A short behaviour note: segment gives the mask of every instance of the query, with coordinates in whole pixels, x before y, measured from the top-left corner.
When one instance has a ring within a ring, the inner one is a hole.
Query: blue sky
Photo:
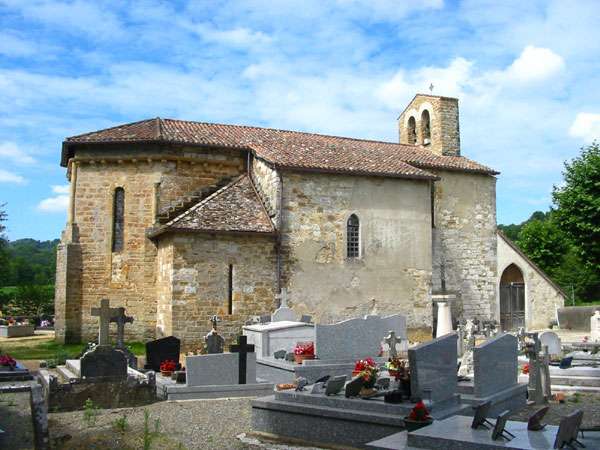
[[[534,211],[550,207],[552,185],[561,182],[562,162],[577,155],[580,147],[600,136],[600,34],[598,1],[416,1],[353,0],[253,1],[108,1],[0,0],[0,203],[7,203],[9,238],[58,238],[65,222],[67,197],[65,170],[59,166],[61,142],[67,136],[155,116],[193,120],[246,124],[397,141],[396,117],[416,92],[425,92],[432,82],[435,94],[460,97],[462,154],[502,171],[498,179],[497,206],[499,223],[521,222]]]

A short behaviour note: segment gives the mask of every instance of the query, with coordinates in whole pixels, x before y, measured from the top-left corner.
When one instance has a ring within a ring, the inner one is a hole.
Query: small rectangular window
[[[119,187],[114,191],[113,210],[113,222],[112,245],[112,252],[122,252],[124,245],[124,201],[125,197],[123,188]]]
[[[347,222],[347,258],[358,258],[360,253],[360,227],[359,220],[357,216],[353,214],[349,218]]]

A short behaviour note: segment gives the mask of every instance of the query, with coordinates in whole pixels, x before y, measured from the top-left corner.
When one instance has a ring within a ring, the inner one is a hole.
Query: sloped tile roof
[[[226,147],[250,150],[263,159],[279,168],[413,178],[435,178],[425,169],[444,169],[489,174],[498,174],[494,170],[464,157],[436,155],[422,146],[402,144],[265,128],[207,123],[155,118],[67,138],[63,144],[62,164],[65,165],[74,152],[70,148],[77,144],[98,144],[140,142],[157,142]]]
[[[163,226],[153,231],[149,236],[154,237],[169,231],[196,232],[217,232],[275,234],[275,229],[248,175],[242,175],[231,183],[196,204]]]

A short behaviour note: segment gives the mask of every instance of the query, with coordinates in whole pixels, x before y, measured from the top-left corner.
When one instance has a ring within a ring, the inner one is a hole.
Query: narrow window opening
[[[360,230],[360,226],[358,217],[353,214],[348,218],[347,225],[347,258],[359,258],[360,241],[359,243]]]
[[[412,115],[408,120],[408,143],[411,144],[416,144],[417,140],[416,131],[416,121],[415,119]]]
[[[113,222],[112,245],[112,252],[122,252],[124,245],[124,206],[125,194],[123,188],[119,187],[114,191],[113,216]]]
[[[423,142],[423,145],[427,145],[431,143],[430,115],[427,110],[423,110],[421,117],[421,130]]]
[[[228,277],[228,314],[231,315],[233,314],[233,265],[229,264]]]
[[[435,228],[435,186],[433,182],[431,182],[430,197],[431,218],[431,224],[432,228]]]

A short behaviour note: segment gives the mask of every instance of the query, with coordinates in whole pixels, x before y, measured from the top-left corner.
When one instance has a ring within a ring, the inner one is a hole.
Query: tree
[[[583,148],[580,156],[565,164],[564,177],[564,185],[554,187],[552,195],[556,209],[555,214],[558,225],[568,236],[578,250],[585,264],[596,270],[600,265],[600,145],[596,142],[591,145]]]
[[[553,220],[533,220],[525,224],[520,231],[517,244],[527,255],[530,259],[534,262],[544,271],[551,274],[560,266],[569,248],[569,244],[564,234]]]

